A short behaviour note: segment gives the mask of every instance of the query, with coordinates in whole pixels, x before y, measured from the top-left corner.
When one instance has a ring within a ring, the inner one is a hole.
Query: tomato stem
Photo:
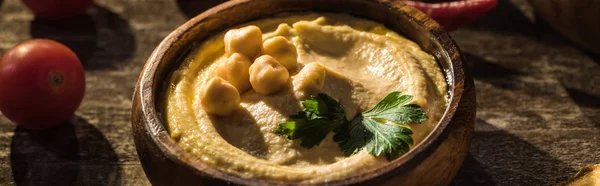
[[[56,87],[62,85],[64,81],[64,77],[61,73],[55,72],[50,72],[49,75],[50,79],[49,79],[52,86]]]

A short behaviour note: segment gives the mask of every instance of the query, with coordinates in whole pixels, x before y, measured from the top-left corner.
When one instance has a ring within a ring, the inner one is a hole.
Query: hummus
[[[292,140],[273,134],[279,123],[289,120],[288,116],[302,110],[301,101],[307,98],[295,83],[303,81],[298,73],[310,63],[318,63],[325,68],[326,75],[321,92],[329,95],[340,102],[349,119],[373,106],[386,95],[393,91],[399,91],[414,96],[413,103],[420,105],[430,119],[420,124],[408,124],[414,133],[412,137],[416,145],[424,139],[437,124],[445,111],[447,103],[447,83],[434,57],[421,50],[418,45],[390,30],[378,23],[348,15],[320,13],[304,13],[281,15],[256,21],[246,24],[258,26],[262,31],[264,40],[278,36],[282,36],[292,42],[297,51],[297,68],[289,71],[289,85],[276,93],[265,96],[251,89],[241,93],[240,109],[225,117],[207,114],[201,105],[201,88],[214,76],[217,65],[227,60],[224,48],[224,32],[210,38],[192,50],[184,60],[180,68],[173,73],[170,79],[170,85],[165,100],[167,126],[171,136],[182,148],[198,157],[202,162],[229,173],[243,177],[291,182],[301,182],[310,183],[333,180],[364,173],[385,165],[388,161],[383,157],[374,157],[364,150],[350,157],[345,157],[332,139],[333,133],[329,134],[319,146],[308,149],[301,147],[298,140]]]

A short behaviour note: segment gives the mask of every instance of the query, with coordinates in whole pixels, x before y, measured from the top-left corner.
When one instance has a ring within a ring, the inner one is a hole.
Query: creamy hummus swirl
[[[294,44],[298,53],[298,68],[290,73],[290,86],[277,93],[266,96],[257,93],[251,89],[241,94],[241,107],[230,116],[222,117],[207,114],[200,104],[201,88],[213,76],[217,64],[226,60],[223,40],[224,32],[205,40],[185,58],[180,68],[173,73],[170,79],[170,86],[165,98],[166,118],[170,134],[182,148],[198,157],[204,163],[232,174],[247,178],[251,178],[310,183],[333,180],[364,173],[388,163],[384,157],[375,157],[364,151],[349,157],[343,156],[338,146],[332,139],[333,133],[329,134],[319,146],[308,149],[300,146],[298,141],[292,141],[272,133],[278,124],[288,120],[288,116],[302,109],[301,102],[303,97],[294,92],[293,81],[300,70],[307,64],[318,63],[326,68],[326,77],[322,92],[327,94],[339,101],[350,119],[360,112],[372,107],[387,94],[393,91],[399,91],[414,96],[413,102],[421,106],[430,119],[420,124],[409,124],[414,133],[412,136],[416,144],[423,140],[439,121],[447,106],[447,85],[435,58],[420,49],[418,45],[375,22],[346,15],[321,13],[281,15],[248,23],[247,25],[256,25],[263,31],[263,40],[278,36],[283,36]]]

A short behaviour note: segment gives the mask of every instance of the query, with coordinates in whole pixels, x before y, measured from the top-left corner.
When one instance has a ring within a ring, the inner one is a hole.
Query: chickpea
[[[311,95],[315,95],[321,92],[324,85],[326,74],[326,68],[322,66],[318,63],[314,62],[308,64],[303,67],[297,75],[293,77],[293,83],[296,94],[299,98],[305,98]]]
[[[260,54],[261,46],[263,41],[262,38],[262,31],[257,26],[252,25],[244,27],[237,29],[232,29],[227,32],[224,37],[225,46],[225,50],[228,55],[235,53],[240,53],[251,59],[253,59]]]
[[[251,63],[249,59],[243,55],[239,53],[234,53],[224,62],[219,64],[216,70],[217,75],[230,83],[238,90],[240,94],[247,90],[251,87],[249,79],[249,70]]]
[[[266,95],[274,93],[285,87],[289,78],[289,74],[288,70],[272,57],[267,55],[264,55],[257,58],[251,66],[249,70],[250,78],[250,82],[255,91],[264,95]]]
[[[219,77],[214,77],[207,82],[202,91],[201,104],[203,108],[207,113],[214,114],[221,116],[227,116],[231,114],[238,109],[241,101],[240,95],[238,91],[235,87],[225,80]]]
[[[297,65],[297,59],[298,55],[295,47],[292,42],[281,36],[277,36],[266,40],[263,44],[262,49],[263,54],[270,55],[290,71],[294,70]]]

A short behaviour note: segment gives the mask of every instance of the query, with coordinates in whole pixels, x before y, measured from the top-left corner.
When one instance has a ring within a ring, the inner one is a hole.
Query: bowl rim
[[[191,31],[194,26],[205,19],[209,19],[212,13],[259,0],[231,0],[209,9],[184,23],[164,38],[152,53],[145,64],[138,80],[134,94],[134,102],[139,101],[140,107],[133,107],[141,110],[142,117],[133,119],[134,124],[140,120],[148,131],[153,142],[164,152],[165,157],[174,162],[199,173],[203,173],[221,180],[238,184],[264,184],[269,185],[296,184],[290,182],[245,178],[229,173],[205,164],[193,155],[182,148],[170,137],[163,121],[156,109],[155,89],[162,86],[155,82],[158,67],[174,42],[186,33]],[[461,101],[462,95],[465,88],[464,83],[466,79],[464,61],[461,55],[460,50],[451,37],[441,26],[422,12],[411,6],[406,5],[400,0],[366,0],[381,4],[395,11],[403,14],[413,22],[429,31],[435,44],[441,45],[442,50],[450,62],[449,71],[444,74],[448,85],[449,98],[447,107],[439,122],[425,138],[418,144],[414,145],[412,149],[400,157],[386,164],[371,171],[330,181],[317,183],[317,185],[330,185],[355,184],[376,178],[390,171],[408,170],[419,162],[443,141],[448,135],[444,133],[448,127]],[[134,109],[132,115],[138,111]]]

